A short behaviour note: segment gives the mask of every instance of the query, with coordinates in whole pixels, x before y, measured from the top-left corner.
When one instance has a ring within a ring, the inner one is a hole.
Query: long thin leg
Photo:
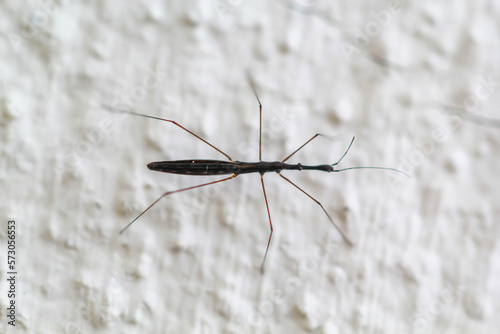
[[[255,96],[259,104],[260,116],[260,121],[259,140],[259,161],[262,161],[261,156],[262,156],[261,151],[262,153],[262,105],[258,96],[255,86],[254,81],[248,71],[247,74],[247,78],[249,82]]]
[[[310,139],[296,150],[283,160],[281,161],[283,162],[287,161],[290,158],[296,153],[300,150],[310,142],[314,139],[319,136],[325,137],[326,136],[318,133],[317,133]]]
[[[270,226],[270,234],[266,250],[261,266],[261,273],[265,272],[264,271],[264,267],[269,248],[273,232],[273,228],[271,218],[269,207],[266,194],[263,178],[263,174],[261,174],[261,181],[263,192],[267,210]]]
[[[340,234],[343,239],[349,246],[353,246],[352,242],[348,237],[333,220],[324,208],[321,203],[314,198],[287,178],[280,173],[278,174],[287,181],[306,195],[319,205],[327,216],[330,221]]]
[[[164,197],[171,194],[193,189],[213,184],[218,183],[232,179],[236,177],[237,175],[235,174],[230,177],[223,179],[203,184],[186,188],[181,189],[173,191],[166,192],[155,201],[145,210],[124,228],[120,231],[120,235],[124,232],[138,219],[152,207]]]
[[[186,131],[197,138],[213,148],[225,156],[231,161],[233,161],[230,156],[219,149],[191,131],[174,121],[153,116],[151,116],[130,111],[123,110],[115,108],[105,105],[103,105],[103,107],[110,111],[114,112],[118,112],[132,115],[139,116],[147,118],[159,120],[169,122],[177,126]]]

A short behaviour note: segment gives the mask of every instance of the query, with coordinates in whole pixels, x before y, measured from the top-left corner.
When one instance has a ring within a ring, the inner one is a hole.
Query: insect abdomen
[[[169,161],[153,162],[148,164],[147,167],[151,170],[168,173],[188,175],[215,175],[234,174],[236,167],[235,163],[227,161],[215,160],[179,160],[175,161]]]

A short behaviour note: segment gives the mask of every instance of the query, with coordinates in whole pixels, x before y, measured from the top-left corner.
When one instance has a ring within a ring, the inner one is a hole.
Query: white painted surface
[[[18,228],[17,328],[6,326],[6,231],[1,228],[0,332],[14,333],[495,333],[499,328],[500,296],[499,197],[500,133],[494,122],[478,126],[476,116],[455,122],[441,105],[479,102],[472,111],[482,117],[499,118],[499,85],[484,86],[483,81],[499,81],[499,4],[493,1],[404,2],[363,45],[352,43],[356,31],[380,27],[373,13],[390,8],[385,2],[222,1],[83,2],[1,2],[0,7],[0,80],[2,227],[8,219],[16,219]],[[381,171],[369,170],[332,174],[306,172],[285,174],[317,198],[354,240],[355,248],[344,245],[319,206],[274,174],[265,177],[275,232],[264,276],[258,270],[270,232],[258,175],[244,175],[220,187],[177,194],[164,199],[121,236],[117,232],[164,192],[218,179],[169,175],[148,171],[145,165],[151,161],[193,158],[223,159],[219,153],[171,124],[110,113],[99,106],[117,103],[140,112],[176,120],[239,160],[257,160],[258,106],[243,74],[248,68],[254,76],[264,108],[264,160],[282,159],[317,132],[335,136],[335,141],[317,139],[293,158],[294,163],[333,163],[340,157],[354,134],[357,140],[341,166],[383,166],[404,168],[413,176],[406,181]],[[371,51],[395,64],[384,69],[370,58]],[[348,58],[340,49],[350,45],[357,52]]]

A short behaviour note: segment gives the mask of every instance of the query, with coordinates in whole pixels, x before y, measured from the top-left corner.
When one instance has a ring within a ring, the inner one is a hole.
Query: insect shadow
[[[186,188],[166,192],[162,195],[126,226],[120,231],[121,235],[138,219],[163,198],[169,195],[226,181],[233,179],[242,174],[259,173],[270,226],[270,234],[260,269],[263,274],[264,267],[273,233],[273,228],[264,181],[264,173],[274,172],[303,193],[319,205],[342,238],[351,247],[353,243],[346,234],[334,221],[320,202],[290,180],[282,174],[282,170],[314,170],[326,172],[339,172],[357,169],[377,169],[394,171],[407,176],[407,174],[394,168],[376,167],[351,167],[339,169],[334,169],[347,154],[353,143],[355,137],[353,137],[347,149],[338,161],[332,164],[313,165],[293,164],[285,163],[294,155],[317,137],[325,135],[317,133],[297,149],[281,161],[262,161],[262,105],[258,96],[252,77],[247,73],[247,78],[259,105],[260,128],[259,137],[259,162],[251,162],[235,161],[228,155],[201,137],[172,120],[151,116],[130,111],[117,109],[109,106],[103,105],[108,111],[123,113],[172,123],[205,143],[226,157],[229,161],[221,160],[205,160],[195,159],[152,162],[147,165],[150,170],[167,173],[187,175],[232,175],[222,179]]]

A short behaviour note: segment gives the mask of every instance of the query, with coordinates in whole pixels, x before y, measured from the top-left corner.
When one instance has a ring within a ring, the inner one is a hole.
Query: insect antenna
[[[350,149],[355,139],[355,136],[354,136],[351,141],[346,151],[345,152],[337,162],[331,165],[332,167],[338,165],[341,161],[346,155]]]
[[[246,73],[247,79],[258,102],[259,106],[260,123],[259,128],[259,161],[262,161],[262,105],[258,96],[257,91],[255,87],[255,84],[251,75],[249,71],[246,71]]]
[[[359,169],[376,169],[383,170],[394,171],[399,173],[407,177],[409,177],[411,176],[406,173],[397,169],[392,168],[380,167],[373,167],[369,166],[371,167],[351,167],[340,169],[330,171],[333,172],[338,172],[350,170]]]
[[[393,168],[379,167],[373,167],[369,166],[365,167],[361,166],[363,167],[351,167],[340,169],[334,169],[330,171],[333,172],[338,172],[350,170],[359,169],[376,169],[394,171],[406,176],[406,177],[410,177],[408,174],[401,171]],[[335,163],[330,165],[333,166],[331,167],[338,165],[346,155],[350,149],[354,141],[355,137],[353,137],[347,149],[340,159]]]

